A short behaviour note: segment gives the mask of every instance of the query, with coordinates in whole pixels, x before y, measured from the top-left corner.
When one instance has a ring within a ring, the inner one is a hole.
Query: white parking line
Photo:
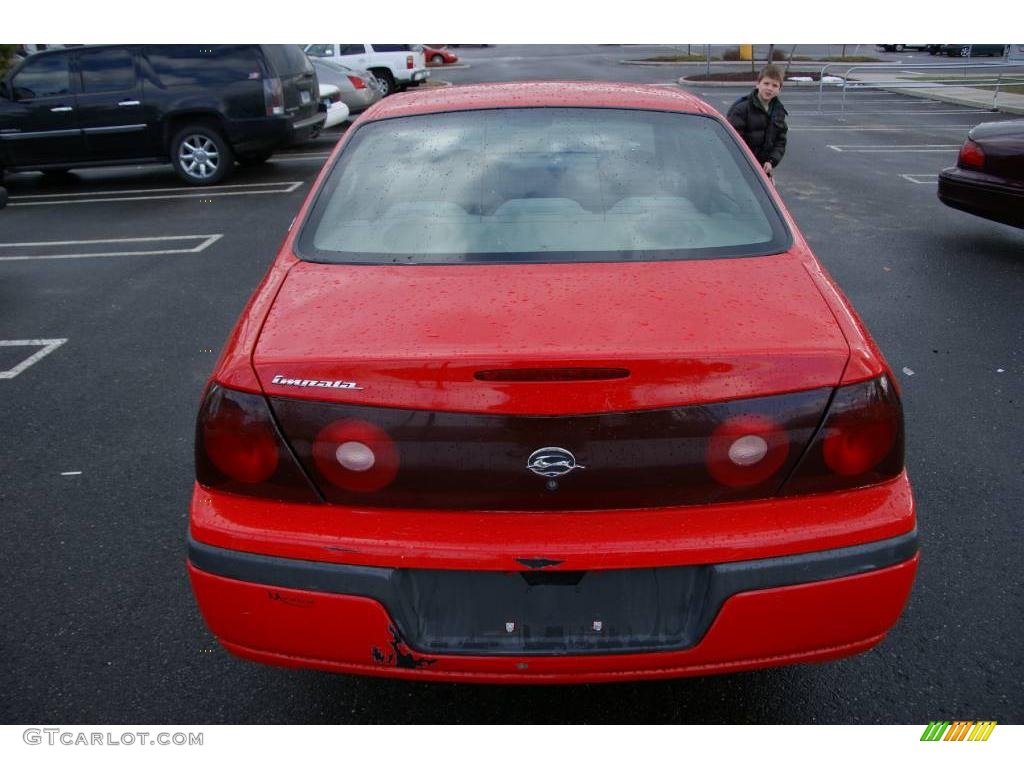
[[[938,178],[938,174],[900,174],[900,177],[910,182],[917,184],[937,184]]]
[[[961,144],[927,144],[925,145],[825,145],[830,149],[842,153],[852,153],[856,152],[867,153],[906,152],[947,152],[960,149]]]
[[[330,155],[328,154],[317,155],[309,154],[311,155],[299,155],[275,157],[269,162],[309,162],[316,159],[323,160],[327,159]]]
[[[161,249],[153,250],[124,250],[109,252],[0,256],[0,261],[95,258],[100,257],[181,254],[189,254],[200,253],[223,237],[223,234],[205,235],[171,236],[138,238],[106,239],[67,241],[44,241],[17,243],[0,243],[0,248],[34,248],[61,247],[77,245],[93,245],[156,242],[200,240],[199,244],[192,248]]]
[[[16,196],[11,198],[8,206],[60,205],[105,202],[138,201],[148,200],[202,198],[264,194],[287,194],[293,192],[305,183],[302,181],[239,185],[226,185],[206,187],[194,192],[179,188],[168,188],[129,190],[114,190],[91,192]],[[178,194],[160,195],[153,195],[152,192],[175,192]],[[104,195],[139,195],[130,197],[101,197]],[[257,187],[279,187],[274,189],[254,189]],[[88,199],[62,199],[58,200],[53,198],[90,198]],[[212,190],[240,190],[245,191],[209,191]],[[32,200],[32,202],[19,202],[22,200]]]
[[[272,156],[268,162],[300,158],[328,158],[330,153],[286,153]]]
[[[13,368],[0,372],[0,379],[12,379],[53,351],[65,343],[68,339],[5,340],[0,340],[0,347],[35,346],[42,346],[43,348],[29,357]]]

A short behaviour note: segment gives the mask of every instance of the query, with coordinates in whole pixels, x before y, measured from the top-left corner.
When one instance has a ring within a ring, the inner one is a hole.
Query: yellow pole
[[[739,44],[739,54],[740,60],[745,61],[751,61],[753,57],[753,48],[752,44]]]

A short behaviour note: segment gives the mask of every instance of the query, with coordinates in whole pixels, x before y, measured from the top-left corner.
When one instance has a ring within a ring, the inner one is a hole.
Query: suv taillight
[[[277,116],[284,115],[284,102],[283,85],[280,78],[266,78],[262,80],[265,100],[266,112],[266,116]]]
[[[355,89],[359,90],[364,89],[367,87],[365,82],[360,77],[356,76],[349,75],[347,77]]]
[[[984,168],[985,162],[985,155],[981,147],[971,139],[967,139],[960,150],[957,163],[960,167],[969,168],[980,170]]]
[[[407,56],[407,69],[413,69],[414,67],[414,58],[412,55],[408,55],[410,56]]]
[[[206,487],[238,494],[285,500],[316,503],[321,501],[297,463],[279,432],[263,396],[228,389],[218,384],[212,384],[203,399],[197,420],[195,438],[195,465],[197,482]]]
[[[877,378],[837,389],[827,412],[826,418],[798,465],[779,493],[786,496],[833,491],[875,484],[898,476],[904,469],[904,433],[902,409],[898,394],[887,374]]]

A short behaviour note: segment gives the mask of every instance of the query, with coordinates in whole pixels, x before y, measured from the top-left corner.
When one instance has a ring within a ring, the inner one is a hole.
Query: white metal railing
[[[1004,61],[997,63],[975,64],[919,64],[909,65],[904,63],[862,64],[849,65],[842,75],[835,74],[842,79],[842,94],[841,111],[845,113],[847,91],[863,88],[875,88],[896,87],[908,89],[936,89],[961,87],[994,86],[992,111],[998,110],[999,87],[1024,85],[1024,63],[1016,63]],[[894,70],[915,71],[956,70],[964,72],[964,77],[953,82],[917,81],[904,78],[895,78],[888,80],[880,80],[850,81],[850,73],[856,70],[865,71]],[[818,111],[822,112],[824,89],[824,77],[829,69],[844,66],[842,63],[832,62],[822,66],[819,75],[819,90]],[[980,74],[983,70],[998,70],[996,79],[982,78]],[[975,78],[967,75],[968,70],[979,73]],[[1006,69],[1019,70],[1014,73],[1005,73]]]

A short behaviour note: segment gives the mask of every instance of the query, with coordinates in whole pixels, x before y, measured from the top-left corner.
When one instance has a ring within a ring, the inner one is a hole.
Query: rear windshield
[[[335,164],[299,237],[299,256],[311,261],[347,263],[430,263],[588,261],[723,258],[777,253],[788,248],[792,240],[758,175],[724,126],[714,117],[681,113],[589,108],[528,108],[487,110],[421,115],[365,123],[352,137]]]
[[[233,82],[259,79],[261,71],[255,46],[242,44],[211,46],[186,44],[143,46],[143,50],[160,82],[165,86],[183,86]]]
[[[289,76],[312,73],[313,69],[305,53],[299,45],[265,45],[262,46],[267,62],[277,76]]]

